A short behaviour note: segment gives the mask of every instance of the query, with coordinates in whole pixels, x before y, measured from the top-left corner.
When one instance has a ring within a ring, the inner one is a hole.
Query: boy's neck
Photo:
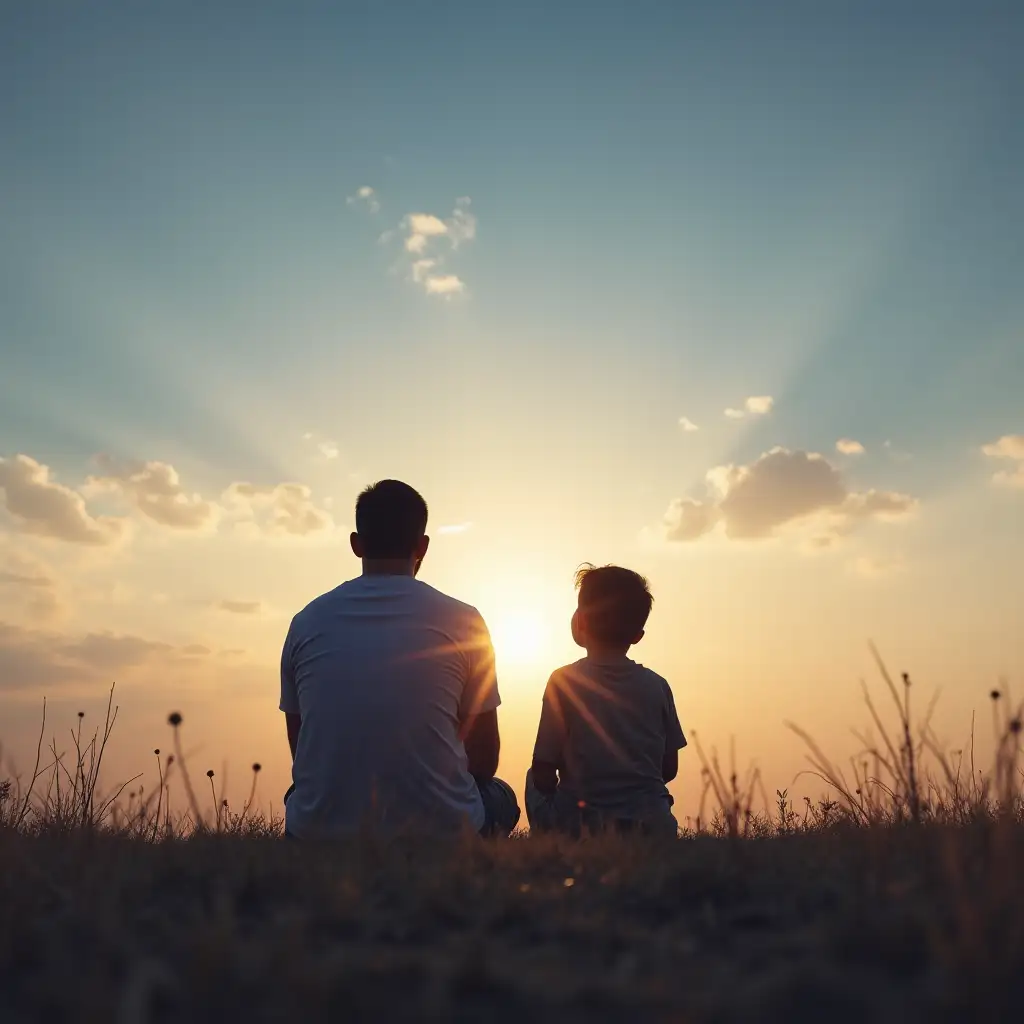
[[[597,660],[613,660],[626,658],[629,650],[629,645],[625,646],[599,645],[589,645],[586,647],[587,657]]]

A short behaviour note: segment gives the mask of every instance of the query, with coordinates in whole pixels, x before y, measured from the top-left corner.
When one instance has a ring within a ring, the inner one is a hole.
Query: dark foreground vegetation
[[[144,801],[126,789],[114,803],[99,798],[96,781],[104,736],[74,744],[66,761],[55,746],[30,780],[0,788],[0,1021],[311,1021],[324,1020],[589,1021],[1012,1021],[1024,1019],[1024,818],[1018,760],[1020,721],[1003,696],[992,697],[1000,741],[995,767],[982,773],[970,764],[970,753],[947,756],[933,745],[926,721],[912,727],[908,682],[890,684],[899,724],[843,774],[811,748],[829,797],[796,807],[780,792],[768,811],[756,777],[740,780],[708,758],[705,772],[710,820],[695,821],[676,841],[602,834],[576,842],[543,835],[488,842],[469,835],[445,841],[365,835],[332,845],[299,845],[279,838],[279,823],[216,802],[215,779],[204,779],[219,811],[203,820],[195,793],[177,776],[193,810],[182,818],[168,811],[167,755],[161,755],[162,785]]]

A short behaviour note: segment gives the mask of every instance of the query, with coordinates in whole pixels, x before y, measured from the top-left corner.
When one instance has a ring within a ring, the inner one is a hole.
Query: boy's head
[[[358,497],[355,510],[355,531],[351,536],[352,548],[357,557],[371,561],[406,562],[417,565],[426,552],[429,541],[425,534],[428,515],[427,505],[422,497],[414,488],[400,481],[387,479],[367,487]]]
[[[585,565],[577,571],[578,608],[572,619],[573,637],[577,644],[588,649],[593,647],[626,651],[643,637],[645,626],[653,604],[653,598],[645,578],[632,570],[612,565],[600,567]]]

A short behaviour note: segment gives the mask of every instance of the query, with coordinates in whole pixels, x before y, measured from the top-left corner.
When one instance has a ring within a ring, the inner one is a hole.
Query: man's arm
[[[467,765],[469,773],[479,781],[486,781],[494,777],[498,765],[500,749],[500,740],[496,709],[470,716],[462,725],[461,733],[467,756]]]
[[[295,758],[301,722],[301,716],[296,713],[291,713],[285,712],[287,736],[293,763]]]

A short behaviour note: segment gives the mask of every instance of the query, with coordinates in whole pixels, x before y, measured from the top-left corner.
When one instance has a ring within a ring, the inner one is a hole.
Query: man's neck
[[[406,559],[362,559],[362,576],[399,576],[414,577],[416,573],[416,564]]]

